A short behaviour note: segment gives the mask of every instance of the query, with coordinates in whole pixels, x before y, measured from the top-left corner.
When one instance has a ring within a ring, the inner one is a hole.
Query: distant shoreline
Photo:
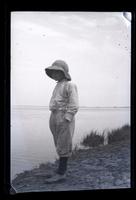
[[[110,106],[112,107],[108,106],[110,107],[106,106],[108,107],[104,106],[106,107],[98,106],[93,107],[85,106],[81,106],[80,105],[79,110],[86,110],[91,109],[89,110],[98,109],[103,109],[101,110],[106,109],[130,109],[130,106]],[[27,109],[38,110],[36,109],[40,110],[44,110],[49,109],[49,106],[40,106],[26,105],[12,105],[11,108],[14,109]]]

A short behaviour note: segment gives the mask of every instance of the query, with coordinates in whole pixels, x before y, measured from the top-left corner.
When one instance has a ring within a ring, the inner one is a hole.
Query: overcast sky
[[[61,59],[67,62],[72,80],[76,84],[78,89],[80,106],[130,106],[130,83],[131,61],[130,52],[131,54],[131,25],[129,21],[123,17],[123,12],[12,12],[11,15],[11,101],[12,105],[33,105],[48,106],[53,90],[56,84],[54,80],[45,75],[44,69],[52,64],[56,59]]]

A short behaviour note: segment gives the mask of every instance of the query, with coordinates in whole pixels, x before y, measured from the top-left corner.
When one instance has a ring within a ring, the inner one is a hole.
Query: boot
[[[67,169],[67,165],[68,157],[60,157],[59,162],[59,166],[57,172],[59,175],[64,175]]]
[[[53,177],[47,179],[46,181],[45,179],[45,183],[53,183],[61,181],[66,179],[66,175],[67,165],[68,157],[60,157],[59,162],[59,166],[57,172],[55,173],[58,173],[53,175],[55,176],[51,176]]]

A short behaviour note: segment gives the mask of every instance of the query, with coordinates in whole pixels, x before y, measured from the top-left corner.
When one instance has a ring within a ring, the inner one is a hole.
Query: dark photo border
[[[51,5],[44,3],[39,4],[36,2],[30,2],[30,3],[23,1],[19,1],[14,4],[12,0],[9,4],[6,0],[1,7],[1,31],[2,29],[0,40],[1,38],[1,61],[0,82],[1,80],[0,88],[1,94],[0,113],[1,117],[0,124],[0,137],[1,145],[0,143],[1,171],[0,169],[1,175],[1,194],[5,197],[14,197],[12,198],[23,196],[31,199],[31,196],[38,197],[39,199],[39,195],[47,195],[47,193],[53,193],[51,192],[37,192],[33,193],[33,192],[22,194],[10,194],[11,189],[10,176],[10,12],[15,11],[114,11],[125,11],[132,12],[131,45],[131,53],[132,51],[131,58],[131,189],[113,189],[119,193],[124,193],[124,191],[130,192],[135,190],[136,186],[136,181],[135,183],[136,178],[135,159],[136,155],[135,154],[135,143],[136,139],[135,135],[136,131],[135,107],[136,97],[135,87],[136,83],[136,69],[135,62],[136,48],[135,44],[136,26],[136,18],[135,7],[132,5],[124,5],[124,3],[120,6],[109,1],[109,5],[106,4],[106,7],[103,3],[96,6],[92,5],[83,5],[78,2],[74,5],[75,4],[69,4],[65,2],[58,4],[58,1],[55,5],[52,1]],[[106,193],[114,191],[112,190],[97,190],[85,191],[86,195],[90,192],[93,194],[99,193],[102,198],[101,194]],[[79,195],[84,193],[84,191],[78,191]],[[56,197],[59,192],[54,192]],[[70,192],[70,191],[66,193],[76,193],[78,192]],[[66,192],[61,192],[63,194]]]

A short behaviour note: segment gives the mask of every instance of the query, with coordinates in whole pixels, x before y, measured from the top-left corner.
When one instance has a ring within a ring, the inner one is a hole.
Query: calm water
[[[49,123],[49,119],[50,113],[48,109],[30,109],[12,109],[11,114],[11,179],[13,179],[17,173],[23,172],[24,170],[28,170],[39,165],[40,163],[44,163],[49,161],[53,162],[57,157],[51,132],[50,131],[48,123]],[[79,143],[83,137],[87,134],[92,130],[97,130],[101,132],[106,128],[111,129],[118,128],[125,124],[130,124],[130,108],[114,108],[103,109],[91,108],[89,109],[80,109],[76,115],[76,127],[73,140],[73,144],[75,145]]]

